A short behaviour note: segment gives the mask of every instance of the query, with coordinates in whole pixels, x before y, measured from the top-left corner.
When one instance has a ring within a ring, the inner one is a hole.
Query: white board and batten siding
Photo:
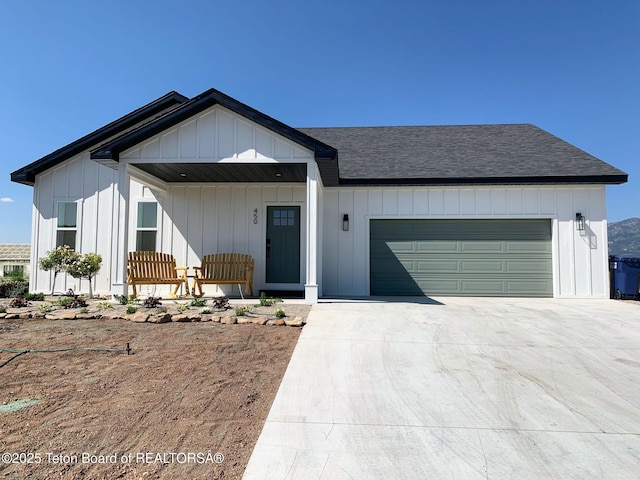
[[[132,183],[132,212],[136,211],[138,201],[158,200],[159,228],[157,250],[174,255],[178,265],[190,267],[189,275],[193,274],[192,267],[199,266],[202,256],[213,253],[249,253],[255,260],[254,291],[268,287],[265,281],[266,206],[287,205],[299,205],[301,209],[301,226],[306,223],[306,184],[273,185],[269,184],[178,184],[170,186],[165,194],[159,195],[139,184]],[[224,285],[219,287],[212,285],[204,285],[205,295],[238,294],[237,286]],[[290,288],[303,289],[306,235],[301,227],[301,283]],[[169,287],[141,286],[142,294],[149,293],[167,295]],[[135,221],[133,213],[130,221],[129,250],[135,250]]]
[[[514,218],[549,218],[552,222],[552,236],[554,297],[590,297],[609,298],[605,186],[549,187],[522,186],[473,188],[464,187],[380,188],[326,188],[324,197],[323,254],[323,292],[324,296],[341,295],[369,295],[369,220],[374,219],[432,219],[455,218],[463,219]],[[574,215],[578,212],[585,214],[587,227],[583,233],[576,230]],[[342,231],[342,214],[349,214],[350,227],[348,232]]]
[[[214,106],[166,131],[123,153],[120,158],[138,163],[175,162],[227,162],[240,163],[244,162],[257,163],[293,162],[298,163],[310,161],[314,158],[312,152],[269,130],[252,123],[240,116],[220,106]]]
[[[30,277],[30,290],[37,292],[50,292],[53,274],[37,269],[38,259],[46,255],[46,252],[55,248],[57,227],[57,210],[59,202],[77,202],[77,220],[76,249],[82,253],[96,252],[103,256],[102,270],[95,280],[95,292],[109,292],[111,288],[111,254],[113,246],[112,234],[114,227],[113,209],[117,172],[90,160],[89,154],[85,153],[69,160],[37,176],[34,192],[34,220],[32,226],[32,273]],[[65,292],[68,288],[86,293],[88,289],[87,280],[79,280],[61,273],[56,280],[55,292]]]

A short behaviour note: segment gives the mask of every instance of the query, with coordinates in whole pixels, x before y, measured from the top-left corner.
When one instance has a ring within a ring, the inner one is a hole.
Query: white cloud
[[[12,203],[15,201],[12,198],[8,197],[0,197],[0,202],[7,203]]]

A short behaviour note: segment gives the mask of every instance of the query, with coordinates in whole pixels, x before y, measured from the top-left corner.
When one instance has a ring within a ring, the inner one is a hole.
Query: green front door
[[[300,283],[300,206],[276,207],[267,207],[266,257],[266,283]]]

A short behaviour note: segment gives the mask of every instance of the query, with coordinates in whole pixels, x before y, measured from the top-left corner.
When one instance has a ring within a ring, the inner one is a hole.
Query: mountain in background
[[[640,218],[632,218],[608,224],[608,245],[609,255],[631,254],[640,255]]]

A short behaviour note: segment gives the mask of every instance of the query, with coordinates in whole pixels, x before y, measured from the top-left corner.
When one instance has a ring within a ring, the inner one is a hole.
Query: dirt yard
[[[80,350],[21,354],[0,369],[0,474],[7,479],[240,479],[267,415],[301,330],[296,328],[252,324],[225,324],[210,322],[137,323],[114,319],[66,320],[29,319],[0,319],[0,348],[18,350],[42,350],[87,347],[124,349],[116,352]],[[17,353],[0,351],[0,366]],[[131,348],[130,356],[124,350],[128,341]]]

